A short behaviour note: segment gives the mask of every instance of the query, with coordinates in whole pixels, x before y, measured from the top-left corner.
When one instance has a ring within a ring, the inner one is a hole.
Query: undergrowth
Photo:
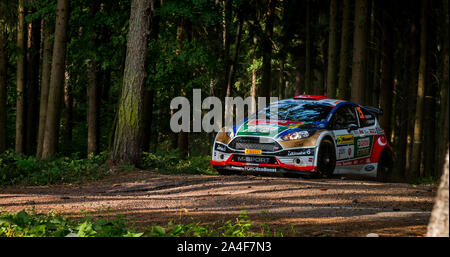
[[[99,219],[95,220],[90,216],[86,216],[79,220],[52,213],[46,214],[38,214],[33,211],[29,212],[23,210],[17,213],[0,212],[0,237],[249,237],[272,236],[283,236],[284,234],[280,231],[271,231],[268,225],[261,225],[261,232],[251,232],[252,225],[247,215],[246,211],[242,211],[236,219],[224,221],[218,226],[203,225],[199,222],[183,223],[177,223],[171,220],[165,227],[153,225],[143,229],[137,229],[133,226],[127,225],[126,219],[123,215],[119,215],[111,219]]]

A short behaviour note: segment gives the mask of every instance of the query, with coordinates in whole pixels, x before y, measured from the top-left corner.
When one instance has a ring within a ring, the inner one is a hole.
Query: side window
[[[349,125],[352,124],[358,125],[358,122],[354,107],[353,106],[345,105],[338,109],[333,116],[332,121],[332,128],[336,130],[337,129],[344,129],[348,128]]]
[[[366,127],[371,126],[375,124],[375,115],[374,115],[365,109],[360,107],[356,107],[356,109],[358,113],[360,123],[360,127]]]

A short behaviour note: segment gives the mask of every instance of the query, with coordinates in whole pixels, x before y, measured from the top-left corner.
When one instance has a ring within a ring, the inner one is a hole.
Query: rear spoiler
[[[383,115],[383,110],[380,108],[375,107],[371,106],[363,106],[364,110],[365,109],[371,113],[377,116],[382,115]]]

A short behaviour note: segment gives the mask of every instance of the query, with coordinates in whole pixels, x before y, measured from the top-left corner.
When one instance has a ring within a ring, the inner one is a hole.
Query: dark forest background
[[[448,146],[449,20],[449,0],[307,0],[303,1],[287,0],[153,0],[0,0],[0,152],[5,156],[14,153],[26,158],[49,160],[66,156],[92,159],[102,152],[107,152],[111,164],[141,165],[142,153],[165,153],[175,150],[180,159],[210,155],[214,133],[172,133],[169,126],[171,114],[170,101],[177,96],[192,97],[192,88],[201,88],[203,97],[213,95],[222,99],[226,96],[276,96],[282,99],[301,94],[317,94],[382,108],[384,113],[380,121],[388,136],[395,153],[394,178],[403,181],[420,178],[438,178],[441,173],[445,151]]]

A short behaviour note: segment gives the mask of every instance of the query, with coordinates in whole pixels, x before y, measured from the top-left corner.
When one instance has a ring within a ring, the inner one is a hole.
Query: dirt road
[[[154,224],[165,225],[171,220],[187,222],[198,221],[213,225],[219,221],[237,218],[241,210],[246,210],[256,230],[263,224],[285,231],[285,235],[294,236],[365,236],[369,233],[376,233],[382,236],[424,236],[436,193],[436,186],[419,186],[397,183],[385,183],[348,179],[311,179],[255,176],[251,175],[235,176],[177,175],[163,175],[149,171],[135,171],[112,175],[103,180],[86,184],[25,187],[0,187],[0,211],[9,211],[16,212],[26,208],[33,208],[38,212],[47,212],[52,211],[76,217],[80,215],[80,211],[92,211],[94,216],[102,217],[123,214],[130,218],[131,222],[139,226]]]

